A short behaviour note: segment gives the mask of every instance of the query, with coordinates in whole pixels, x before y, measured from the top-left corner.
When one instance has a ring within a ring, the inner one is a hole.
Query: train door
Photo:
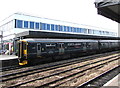
[[[64,43],[60,43],[59,46],[59,54],[64,54]]]
[[[40,56],[41,54],[41,44],[39,42],[37,45],[37,56]]]

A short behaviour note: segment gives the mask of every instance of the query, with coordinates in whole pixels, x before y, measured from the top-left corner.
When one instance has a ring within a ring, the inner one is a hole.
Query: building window
[[[61,27],[60,25],[60,30],[58,31],[62,31],[63,29],[62,25]]]
[[[39,23],[35,23],[35,29],[39,29]]]
[[[46,30],[46,24],[45,23],[41,23],[41,30]]]
[[[81,28],[81,33],[87,33],[87,29],[83,28]]]
[[[50,24],[47,24],[47,30],[50,30]]]
[[[24,21],[24,28],[28,28],[28,21]]]
[[[89,29],[88,30],[88,34],[93,34],[93,30]]]
[[[77,32],[77,28],[73,28],[73,32]]]
[[[30,22],[30,29],[34,29],[34,22]]]
[[[72,32],[72,27],[69,27],[69,30],[67,31]]]
[[[68,27],[64,26],[64,30],[66,33],[67,29],[67,28]]]
[[[54,24],[51,24],[51,30],[54,30]]]
[[[23,21],[21,20],[16,20],[16,28],[22,28],[23,26]]]
[[[55,25],[55,30],[58,31],[59,31],[59,26],[57,25]]]
[[[77,32],[80,33],[81,31],[81,29],[79,28],[77,28]]]

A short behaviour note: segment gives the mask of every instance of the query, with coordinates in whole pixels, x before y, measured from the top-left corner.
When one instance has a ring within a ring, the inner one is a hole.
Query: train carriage
[[[40,62],[44,61],[55,60],[68,58],[77,57],[83,55],[98,53],[103,52],[109,51],[116,50],[119,48],[119,45],[117,40],[96,40],[74,39],[34,39],[30,38],[32,39],[23,39],[18,41],[17,46],[18,44],[18,50],[17,48],[19,60],[19,65],[23,65],[32,63],[38,61],[42,61]]]

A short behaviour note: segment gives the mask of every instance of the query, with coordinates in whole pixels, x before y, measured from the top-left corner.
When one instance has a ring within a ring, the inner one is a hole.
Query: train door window
[[[24,28],[28,28],[28,21],[24,21]]]
[[[34,29],[34,22],[30,22],[30,29]]]
[[[38,56],[41,55],[41,44],[39,42],[37,45],[37,54]]]
[[[40,44],[39,46],[38,44],[38,50],[42,49],[41,48]]]
[[[39,23],[35,23],[35,29],[39,29]]]
[[[59,54],[63,54],[65,50],[64,49],[64,43],[60,43],[58,44],[59,50]]]

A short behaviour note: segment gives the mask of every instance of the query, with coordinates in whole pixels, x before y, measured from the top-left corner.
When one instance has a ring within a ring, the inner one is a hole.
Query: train
[[[98,40],[82,39],[41,39],[29,38],[25,38],[27,39],[22,39],[18,41],[17,42],[17,47],[16,52],[18,57],[19,65],[26,65],[30,64],[34,62],[52,60],[65,59],[74,57],[78,57],[84,55],[99,53],[111,51],[118,50],[120,49],[120,42],[117,40]]]

